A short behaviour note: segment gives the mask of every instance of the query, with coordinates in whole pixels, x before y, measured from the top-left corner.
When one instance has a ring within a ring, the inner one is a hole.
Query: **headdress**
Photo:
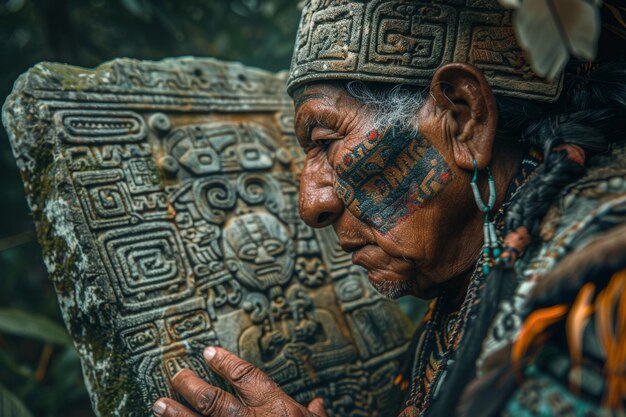
[[[495,94],[546,101],[557,100],[562,86],[562,74],[550,81],[537,76],[532,70],[516,40],[512,24],[512,11],[502,8],[496,0],[443,0],[439,1],[393,0],[311,0],[305,5],[297,35],[288,84],[290,95],[299,86],[310,82],[343,79],[402,84],[428,87],[434,73],[441,65],[452,62],[472,63],[483,71]]]

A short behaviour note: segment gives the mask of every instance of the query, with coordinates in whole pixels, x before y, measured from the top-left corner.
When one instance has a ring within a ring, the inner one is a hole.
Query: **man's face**
[[[352,253],[352,261],[368,270],[368,278],[377,289],[389,297],[411,294],[426,298],[437,295],[441,284],[464,272],[470,266],[458,261],[456,237],[461,236],[470,216],[463,208],[469,198],[466,174],[455,166],[451,148],[444,139],[445,119],[428,101],[419,110],[416,124],[420,129],[392,126],[374,126],[372,110],[351,96],[339,85],[315,84],[297,92],[294,98],[296,107],[295,128],[298,139],[307,156],[301,179],[300,212],[306,223],[313,227],[333,226],[343,249]]]

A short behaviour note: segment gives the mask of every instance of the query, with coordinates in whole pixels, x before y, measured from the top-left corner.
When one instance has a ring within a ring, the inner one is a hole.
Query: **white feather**
[[[502,6],[517,9],[513,22],[516,36],[520,45],[528,54],[532,68],[538,75],[553,79],[557,76],[572,55],[585,60],[591,60],[595,58],[600,30],[600,15],[599,8],[602,0],[499,0]]]

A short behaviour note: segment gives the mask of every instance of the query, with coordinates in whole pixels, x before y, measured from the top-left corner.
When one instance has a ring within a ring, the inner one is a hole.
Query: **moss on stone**
[[[68,91],[84,91],[97,89],[98,86],[103,85],[110,84],[110,78],[113,73],[113,62],[103,64],[94,69],[88,69],[80,67],[54,63],[45,62],[37,65],[29,71],[31,75],[37,78],[40,83],[51,84],[56,84],[61,90]]]

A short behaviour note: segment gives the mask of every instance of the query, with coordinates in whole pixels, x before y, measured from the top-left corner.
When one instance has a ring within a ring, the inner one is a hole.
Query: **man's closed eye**
[[[317,126],[319,127],[314,127],[311,131],[311,141],[317,146],[321,147],[325,149],[333,142],[344,138],[342,137],[344,136],[332,129],[327,128]]]

